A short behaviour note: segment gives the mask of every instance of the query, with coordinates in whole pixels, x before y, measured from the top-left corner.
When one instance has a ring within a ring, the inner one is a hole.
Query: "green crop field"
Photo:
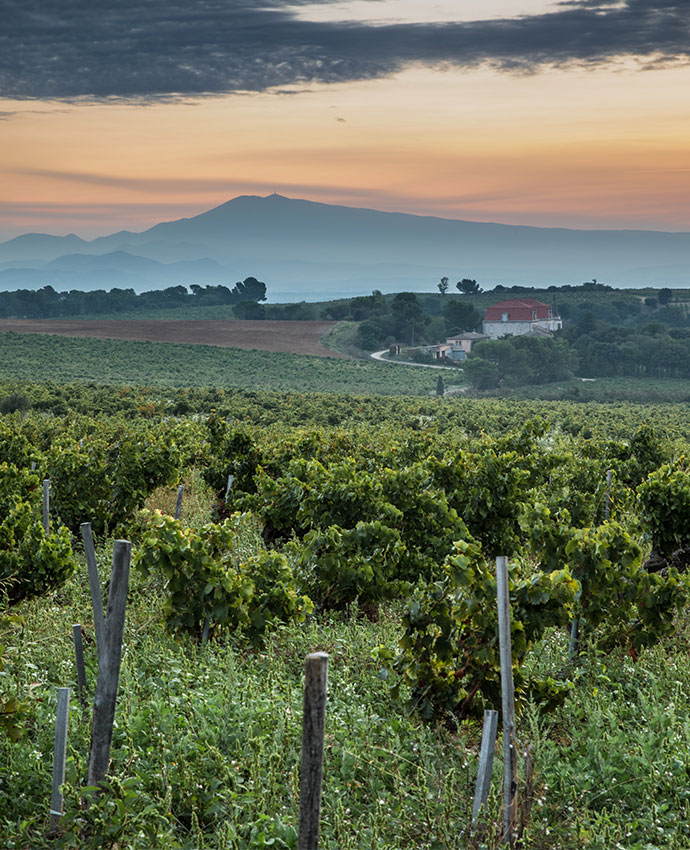
[[[469,835],[484,709],[501,707],[494,570],[496,554],[510,556],[521,847],[531,850],[686,850],[690,843],[690,726],[685,705],[690,687],[690,576],[687,572],[690,518],[689,415],[687,404],[642,404],[434,396],[435,371],[337,360],[184,346],[5,335],[0,393],[0,835],[7,850],[210,850],[297,849],[303,669],[305,654],[319,650],[330,655],[320,846],[329,850],[496,850],[500,845],[502,767],[500,731],[483,828]],[[80,523],[92,522],[102,592],[107,593],[115,537],[133,544],[122,662],[108,773],[100,790],[86,783],[98,659]],[[59,687],[72,688],[64,799],[57,835],[47,836],[57,691]],[[74,623],[82,624],[88,692],[79,700],[71,635]],[[43,534],[41,479],[51,480],[50,535]],[[426,393],[403,397],[393,380],[427,381]],[[172,519],[178,485],[184,485],[181,520]],[[535,770],[528,778],[522,753],[529,750]],[[572,622],[578,623],[578,641],[569,643]]]
[[[233,349],[223,349],[212,346],[67,338],[49,335],[11,333],[0,333],[0,378],[26,380],[84,381],[104,383],[178,387],[195,386],[324,392],[403,395],[434,394],[438,374],[437,370],[395,366],[383,363]],[[461,374],[444,370],[443,375],[448,386],[463,384]]]

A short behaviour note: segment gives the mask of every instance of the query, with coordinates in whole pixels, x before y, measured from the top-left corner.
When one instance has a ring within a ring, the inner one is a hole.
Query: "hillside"
[[[616,286],[684,286],[690,277],[690,234],[649,231],[592,231],[503,225],[346,207],[288,198],[276,194],[265,197],[241,196],[191,218],[160,223],[141,233],[123,231],[85,242],[72,235],[61,238],[30,233],[0,245],[0,288],[51,286],[88,289],[128,285],[140,291],[147,288],[201,282],[231,282],[250,273],[268,282],[272,300],[315,300],[365,293],[377,288],[384,292],[426,289],[442,276],[479,278],[484,286],[523,284],[542,286],[581,282],[594,276]],[[98,255],[97,264],[86,259]]]

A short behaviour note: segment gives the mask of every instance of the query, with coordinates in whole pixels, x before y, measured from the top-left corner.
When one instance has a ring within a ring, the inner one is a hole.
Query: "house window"
[[[508,317],[508,312],[503,312],[501,321],[503,322],[507,322],[509,320]]]

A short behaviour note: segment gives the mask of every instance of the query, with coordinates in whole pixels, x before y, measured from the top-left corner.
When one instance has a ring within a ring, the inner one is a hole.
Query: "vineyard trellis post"
[[[86,675],[83,650],[82,633],[81,624],[73,624],[72,628],[78,688],[80,702],[83,702],[86,692]]]
[[[471,831],[473,834],[477,827],[480,812],[487,802],[491,783],[497,727],[498,712],[494,710],[485,710],[478,772],[476,783],[472,815]]]
[[[104,620],[100,580],[92,531],[90,523],[82,523],[80,527],[85,548],[91,599],[94,618],[94,628],[96,639],[97,653],[99,664],[103,653],[105,624]]]
[[[512,849],[515,845],[517,821],[517,790],[518,786],[517,763],[517,749],[515,727],[514,686],[512,664],[512,654],[510,624],[510,604],[508,570],[508,557],[498,556],[496,562],[499,641],[500,653],[503,736],[504,758],[503,818],[503,827],[502,844],[508,844]]]
[[[65,770],[69,717],[70,687],[58,688],[58,694],[52,780],[52,788],[50,806],[50,819],[49,834],[54,835],[58,832],[59,821],[63,814],[63,797],[61,789],[65,779]]]
[[[305,678],[303,708],[303,728],[300,779],[300,805],[298,850],[318,850],[319,835],[323,766],[328,659],[329,655],[321,651],[307,655],[305,662]]]
[[[184,491],[184,486],[179,484],[177,492],[176,503],[174,513],[174,519],[179,520],[181,515],[183,495]]]
[[[114,546],[110,585],[105,623],[103,652],[100,660],[94,705],[87,785],[97,786],[104,780],[108,769],[120,668],[131,555],[131,542],[124,540],[116,540]]]
[[[50,532],[50,521],[49,517],[50,499],[50,479],[43,479],[43,492],[42,515],[43,527],[45,536],[48,536]]]
[[[605,520],[608,520],[610,515],[611,497],[611,493],[613,470],[609,469],[607,472],[606,481],[606,494],[604,510],[604,516]]]

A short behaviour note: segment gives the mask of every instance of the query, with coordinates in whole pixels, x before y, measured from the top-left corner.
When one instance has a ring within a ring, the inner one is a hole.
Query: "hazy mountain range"
[[[315,300],[369,292],[375,288],[387,292],[404,290],[431,291],[444,274],[454,283],[464,277],[474,278],[483,286],[522,284],[541,286],[581,282],[591,279],[621,287],[640,285],[682,287],[690,284],[690,233],[620,230],[580,230],[502,225],[360,209],[291,199],[275,194],[266,197],[240,196],[195,217],[159,224],[141,233],[124,231],[87,241],[72,234],[62,237],[29,233],[0,244],[0,290],[41,287],[50,283],[57,290],[131,288],[137,291],[179,285],[218,283],[230,285],[251,275],[266,282],[270,300]]]

